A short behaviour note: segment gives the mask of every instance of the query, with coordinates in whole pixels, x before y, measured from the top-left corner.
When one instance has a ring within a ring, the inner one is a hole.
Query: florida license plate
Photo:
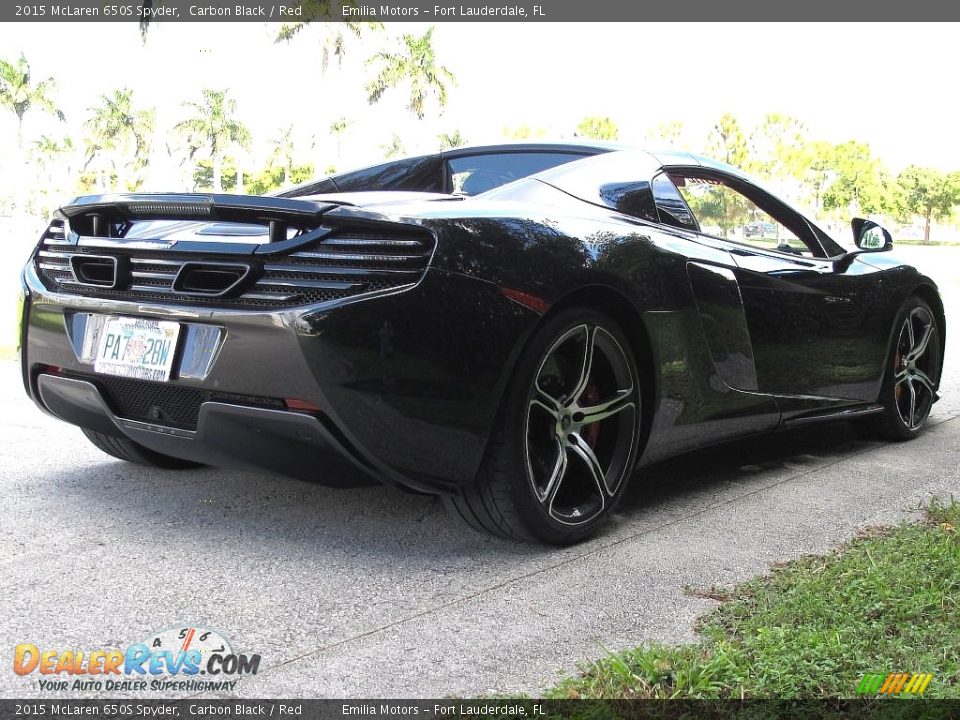
[[[155,381],[165,381],[170,378],[180,326],[177,322],[138,318],[110,317],[106,321],[100,335],[93,368],[99,373]]]

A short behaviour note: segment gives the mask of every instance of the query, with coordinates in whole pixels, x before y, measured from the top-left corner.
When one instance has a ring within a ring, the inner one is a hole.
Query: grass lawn
[[[654,645],[607,656],[585,668],[582,675],[563,682],[548,693],[551,698],[678,698],[853,697],[864,673],[910,672],[934,674],[924,698],[960,698],[960,503],[953,500],[948,504],[934,502],[927,510],[923,521],[864,531],[856,539],[828,555],[807,557],[774,567],[771,574],[728,590],[714,588],[690,592],[723,601],[717,609],[700,620],[701,643],[671,647]]]

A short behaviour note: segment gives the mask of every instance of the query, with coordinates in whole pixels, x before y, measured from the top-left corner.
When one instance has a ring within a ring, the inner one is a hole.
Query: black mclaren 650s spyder
[[[935,282],[894,256],[889,233],[870,220],[855,219],[849,248],[733,167],[682,152],[653,153],[596,144],[474,147],[395,162],[323,180],[270,197],[217,194],[134,194],[80,197],[57,212],[23,271],[22,372],[27,393],[45,411],[79,427],[94,445],[119,459],[168,469],[205,465],[250,469],[340,486],[375,481],[441,497],[471,527],[509,537],[561,544],[585,539],[608,518],[638,467],[692,448],[806,423],[849,418],[886,439],[907,440],[921,431],[937,398],[945,336],[944,309]]]

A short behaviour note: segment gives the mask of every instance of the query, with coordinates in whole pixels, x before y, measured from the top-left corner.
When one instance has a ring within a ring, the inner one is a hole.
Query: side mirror
[[[861,218],[854,218],[851,222],[856,245],[861,251],[870,252],[886,251],[892,249],[893,243],[891,234],[883,227],[872,221]]]

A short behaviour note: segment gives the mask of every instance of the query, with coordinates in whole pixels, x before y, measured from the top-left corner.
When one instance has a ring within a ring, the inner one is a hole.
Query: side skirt
[[[785,419],[782,424],[782,428],[792,428],[820,422],[846,420],[854,419],[883,412],[884,406],[878,403],[866,405],[861,405],[839,409],[822,410],[802,415],[795,416]]]

